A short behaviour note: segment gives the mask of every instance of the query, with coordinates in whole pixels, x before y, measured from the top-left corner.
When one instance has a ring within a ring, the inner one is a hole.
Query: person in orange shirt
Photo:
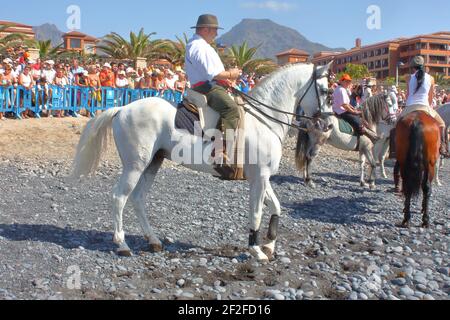
[[[102,87],[115,87],[115,77],[110,64],[109,63],[105,63],[102,70],[99,75],[100,81]]]

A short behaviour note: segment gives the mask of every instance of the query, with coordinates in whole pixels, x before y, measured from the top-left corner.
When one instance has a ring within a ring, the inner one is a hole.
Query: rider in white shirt
[[[226,131],[227,129],[231,129],[235,130],[238,126],[239,118],[239,108],[235,102],[229,95],[226,88],[232,85],[231,81],[236,80],[240,75],[241,70],[235,69],[225,70],[224,66],[218,54],[210,44],[213,42],[217,35],[217,30],[220,29],[216,16],[206,14],[200,16],[195,27],[196,33],[189,41],[186,47],[185,64],[185,69],[193,90],[206,95],[209,106],[220,114]],[[218,151],[223,153],[223,150]]]
[[[449,157],[445,140],[446,131],[446,127],[445,123],[438,113],[433,109],[431,107],[434,96],[434,90],[433,90],[435,82],[432,76],[425,72],[424,67],[425,62],[423,57],[418,55],[414,57],[411,63],[411,66],[416,72],[406,78],[406,82],[408,83],[407,98],[406,106],[400,116],[399,119],[408,114],[415,111],[423,111],[435,118],[439,125],[441,132],[441,140],[440,153],[444,156]]]

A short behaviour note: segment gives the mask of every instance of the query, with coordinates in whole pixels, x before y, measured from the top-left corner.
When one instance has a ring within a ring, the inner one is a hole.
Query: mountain
[[[53,24],[46,23],[40,26],[33,27],[33,31],[34,31],[36,35],[35,38],[38,40],[51,40],[53,46],[57,46],[63,42],[62,37],[62,35],[65,33],[61,31]]]
[[[303,50],[311,54],[320,51],[343,51],[347,49],[343,48],[330,48],[318,43],[311,42],[297,31],[293,29],[277,24],[268,19],[245,19],[235,26],[228,32],[218,38],[216,42],[230,47],[233,45],[241,45],[245,40],[250,47],[255,47],[261,44],[261,46],[255,55],[259,58],[270,58],[276,60],[276,54],[292,48]]]

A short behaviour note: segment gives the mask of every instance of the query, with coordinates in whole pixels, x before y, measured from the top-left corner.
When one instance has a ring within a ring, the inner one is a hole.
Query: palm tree
[[[247,42],[245,42],[240,46],[238,47],[234,45],[229,49],[229,54],[236,67],[240,68],[246,73],[251,73],[253,72],[259,75],[263,75],[272,72],[279,67],[270,59],[257,59],[253,58],[260,46],[256,47],[249,48]]]
[[[172,64],[180,66],[184,65],[185,59],[185,53],[187,44],[189,40],[187,35],[184,32],[182,38],[176,36],[177,41],[175,43],[174,41],[170,41],[170,45],[167,49],[168,59]]]
[[[31,41],[26,41],[29,45],[30,46],[35,48],[39,50],[39,55],[41,60],[44,59],[58,56],[60,53],[59,49],[64,45],[62,44],[61,44],[55,47],[52,46],[51,41],[52,40],[43,41],[37,40],[33,40]]]
[[[446,78],[445,75],[446,74],[439,73],[435,73],[433,76],[436,84],[440,86],[446,86],[450,85],[450,79]]]
[[[18,45],[22,44],[25,38],[24,35],[16,33],[12,33],[0,39],[0,54],[4,54],[8,48],[12,48]],[[11,25],[0,25],[0,33],[5,32],[10,26]]]
[[[139,33],[130,32],[130,41],[127,40],[115,32],[108,34],[102,42],[104,43],[96,47],[112,58],[134,60],[139,57],[151,59],[156,57],[161,53],[157,51],[168,44],[166,40],[157,40],[151,41],[150,37],[157,34],[153,32],[148,34],[143,33],[145,29],[141,28]]]

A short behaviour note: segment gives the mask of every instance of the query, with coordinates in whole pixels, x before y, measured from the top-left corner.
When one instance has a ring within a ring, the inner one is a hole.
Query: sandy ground
[[[65,118],[51,118],[16,120],[10,120],[0,121],[0,157],[4,159],[34,160],[63,161],[69,161],[73,159],[75,152],[81,133],[89,119],[86,117],[73,118],[75,117],[67,117]],[[115,148],[108,148],[108,153],[106,157],[116,159]]]

